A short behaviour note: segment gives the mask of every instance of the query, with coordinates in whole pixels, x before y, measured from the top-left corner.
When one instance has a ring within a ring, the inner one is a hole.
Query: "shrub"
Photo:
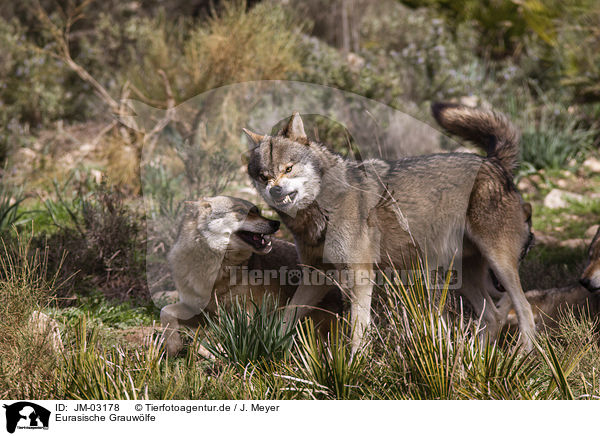
[[[569,398],[571,385],[568,376],[584,354],[585,348],[581,343],[567,350],[560,350],[542,333],[537,344],[539,356],[524,354],[520,348],[512,343],[503,344],[480,339],[481,327],[472,321],[465,322],[461,311],[456,315],[446,313],[447,286],[437,295],[430,291],[426,279],[418,280],[409,287],[395,279],[390,278],[387,284],[388,300],[385,309],[388,327],[379,331],[378,347],[383,351],[382,364],[390,365],[390,371],[380,367],[374,387],[370,387],[370,392],[378,397],[395,398],[459,399],[464,398],[531,399]]]
[[[365,20],[362,33],[365,48],[361,53],[369,64],[386,76],[390,84],[401,89],[403,98],[418,104],[437,99],[446,99],[451,97],[469,95],[474,92],[479,95],[481,88],[480,83],[485,75],[488,66],[475,55],[474,49],[477,45],[477,33],[469,23],[448,25],[428,9],[411,10],[400,5],[384,3],[388,13],[374,13]]]
[[[521,141],[522,161],[531,165],[536,169],[563,169],[571,159],[579,159],[592,149],[596,133],[593,129],[578,127],[577,119],[571,119],[564,123],[550,121],[546,116],[542,116],[539,122],[534,124],[529,124],[523,129]]]
[[[568,2],[558,2],[557,6],[563,14],[561,20],[557,20],[556,43],[559,58],[562,62],[563,74],[562,84],[574,87],[575,94],[580,101],[587,102],[600,102],[600,32],[598,24],[600,17],[600,6],[598,2],[587,0],[572,0]]]
[[[65,75],[63,67],[48,55],[34,51],[32,45],[27,39],[25,29],[15,20],[8,21],[0,16],[0,45],[2,49],[0,56],[0,122],[0,163],[4,161],[7,154],[15,148],[30,143],[34,131],[66,115],[70,91],[54,77]]]
[[[173,89],[174,96],[177,102],[182,102],[211,89],[228,84],[254,80],[285,79],[289,73],[300,68],[297,52],[298,36],[294,23],[278,5],[267,2],[259,3],[247,11],[244,1],[223,2],[222,8],[201,25],[193,26],[183,21],[172,23],[161,17],[131,21],[131,29],[135,31],[135,61],[126,74],[143,95],[155,101],[167,101],[162,78],[158,71],[164,71]]]
[[[109,187],[106,182],[94,187],[90,194],[80,189],[70,201],[63,198],[62,194],[58,194],[58,200],[46,202],[46,208],[51,216],[56,215],[56,210],[66,210],[66,222],[53,218],[59,231],[37,235],[34,241],[39,247],[49,247],[50,265],[55,268],[60,260],[66,255],[60,274],[65,280],[69,277],[68,286],[60,289],[61,297],[71,296],[75,289],[82,294],[98,288],[108,298],[148,300],[140,221],[140,217],[124,203],[124,194],[117,187]]]
[[[79,296],[77,300],[77,305],[70,306],[65,308],[60,308],[51,312],[54,317],[63,324],[74,327],[85,317],[88,327],[100,327],[112,329],[123,329],[142,326],[143,325],[152,325],[152,323],[159,315],[159,309],[152,304],[144,306],[127,301],[123,302],[113,300],[109,300],[103,295],[96,291],[87,296]]]

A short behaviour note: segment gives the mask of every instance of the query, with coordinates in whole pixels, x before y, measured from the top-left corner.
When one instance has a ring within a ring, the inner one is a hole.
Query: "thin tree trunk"
[[[342,48],[344,53],[348,53],[350,50],[351,43],[350,45],[350,27],[348,9],[348,0],[341,0],[341,10],[342,32]]]

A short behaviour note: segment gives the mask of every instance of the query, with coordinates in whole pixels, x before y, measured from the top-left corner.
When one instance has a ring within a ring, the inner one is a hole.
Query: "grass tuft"
[[[49,387],[56,375],[56,360],[48,357],[56,355],[57,351],[53,347],[47,330],[48,326],[35,325],[32,320],[33,313],[45,311],[53,304],[53,290],[57,285],[57,276],[47,276],[47,251],[33,250],[30,238],[26,238],[15,232],[15,240],[8,242],[2,241],[0,260],[0,329],[2,333],[0,337],[0,398],[45,398],[51,391]]]
[[[251,363],[257,364],[273,360],[280,360],[287,356],[292,345],[294,330],[286,326],[283,322],[283,311],[277,309],[277,303],[274,299],[265,297],[260,304],[241,298],[236,299],[230,308],[220,306],[214,319],[208,318],[206,335],[207,341],[206,348],[214,355],[225,361],[245,366]]]
[[[299,370],[300,378],[309,381],[308,385],[314,398],[343,399],[355,399],[360,398],[362,381],[368,364],[366,349],[358,350],[355,354],[351,354],[348,338],[351,332],[338,319],[333,323],[327,338],[323,338],[316,330],[312,320],[307,318],[306,322],[300,324],[297,329],[298,333],[296,340],[296,352],[292,357]]]

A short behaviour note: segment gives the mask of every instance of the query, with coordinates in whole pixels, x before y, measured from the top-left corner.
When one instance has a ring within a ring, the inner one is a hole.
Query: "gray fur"
[[[530,348],[534,325],[530,306],[523,294],[518,275],[519,258],[531,232],[523,203],[507,169],[512,165],[507,156],[516,155],[517,145],[512,128],[503,136],[507,121],[483,111],[469,109],[457,116],[462,107],[452,106],[452,117],[443,118],[445,127],[452,129],[454,120],[460,120],[460,132],[469,131],[469,140],[494,135],[493,140],[480,145],[488,150],[492,158],[465,153],[439,154],[407,158],[392,162],[375,159],[359,162],[345,159],[306,137],[298,114],[293,115],[281,136],[248,135],[254,142],[249,155],[248,172],[257,190],[276,211],[294,236],[302,263],[323,269],[332,266],[373,277],[374,269],[391,264],[401,269],[427,264],[447,267],[454,261],[463,264],[461,291],[483,317],[493,336],[505,320],[511,303],[516,307],[524,342]],[[363,333],[369,323],[372,283],[363,283],[346,287],[351,305],[351,321],[354,325],[353,348],[360,347]],[[290,305],[314,305],[324,294],[325,289],[314,286],[299,286]],[[492,287],[488,271],[490,267],[510,296],[510,301],[496,308],[489,294]],[[280,186],[291,201],[279,201],[270,194],[273,186]],[[479,127],[481,135],[473,134]],[[470,120],[474,125],[466,130]]]
[[[593,239],[588,250],[588,261],[580,280],[581,284],[587,288],[591,292],[600,292],[600,229],[599,229]]]
[[[227,307],[239,296],[246,296],[247,310],[253,310],[252,302],[260,303],[265,295],[271,295],[283,306],[293,295],[298,285],[282,280],[280,275],[295,271],[300,272],[296,247],[291,243],[269,236],[278,229],[279,223],[261,216],[254,204],[238,198],[223,196],[218,196],[187,202],[176,241],[168,255],[169,262],[178,293],[179,302],[165,306],[161,311],[161,323],[167,330],[166,348],[170,355],[178,354],[182,347],[182,342],[178,329],[180,325],[197,327],[201,313],[215,314],[219,305]],[[341,310],[339,294],[330,293],[324,303],[311,315],[315,323],[326,331],[333,316]],[[241,230],[263,233],[268,242],[264,247],[257,248],[239,237],[236,232]],[[245,268],[247,276],[253,272],[271,273],[269,283],[244,281],[241,268]]]

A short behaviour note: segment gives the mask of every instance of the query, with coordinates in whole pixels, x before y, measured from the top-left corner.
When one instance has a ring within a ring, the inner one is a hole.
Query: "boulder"
[[[558,189],[552,189],[546,196],[544,199],[544,206],[550,209],[555,209],[564,208],[568,206],[570,201],[581,201],[585,198],[582,195]]]
[[[593,225],[587,229],[584,235],[585,239],[590,240],[595,236],[598,231],[598,230],[600,227],[600,225]]]
[[[583,167],[593,173],[600,173],[600,161],[598,158],[594,157],[589,157],[582,163]]]

